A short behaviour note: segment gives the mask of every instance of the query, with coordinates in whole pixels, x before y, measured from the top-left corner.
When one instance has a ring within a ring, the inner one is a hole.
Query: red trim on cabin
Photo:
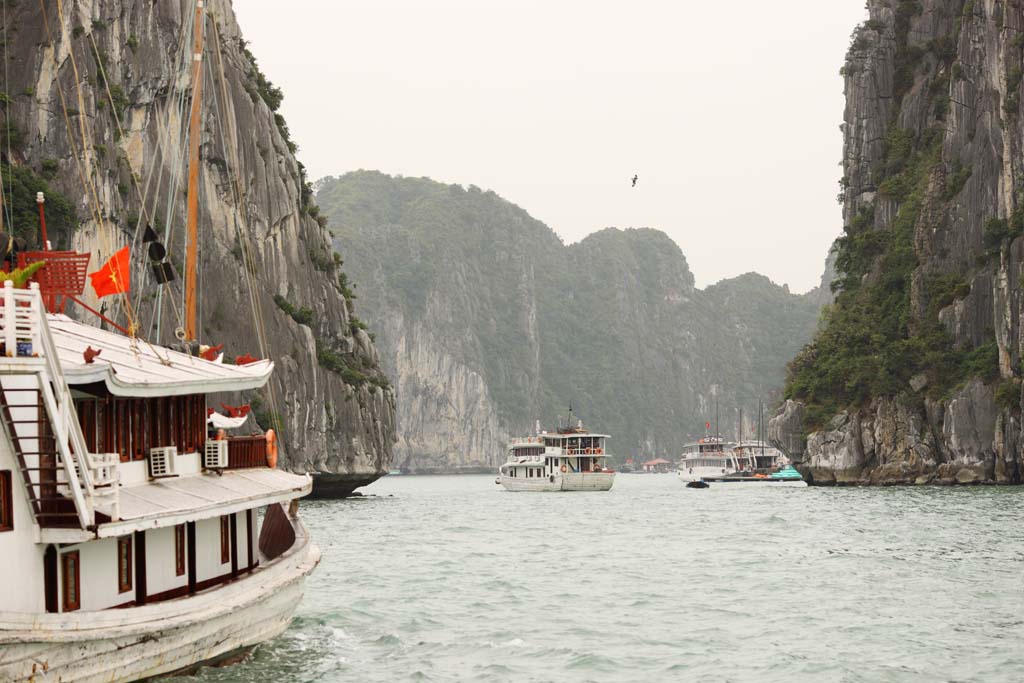
[[[151,595],[146,598],[146,605],[150,604],[174,599],[184,597],[189,595],[189,587],[186,585],[164,591],[157,594]],[[232,582],[232,575],[229,573],[196,583],[196,593],[223,584],[228,584]],[[238,572],[239,579],[253,570],[250,569],[240,569]],[[124,603],[126,604],[116,606],[115,608],[133,607],[135,603]]]
[[[198,452],[206,440],[206,412],[205,397],[199,394],[181,397],[125,398],[108,396],[76,399],[76,407],[84,435],[91,451],[118,453],[121,462],[145,459],[153,447],[177,446],[180,452]]]

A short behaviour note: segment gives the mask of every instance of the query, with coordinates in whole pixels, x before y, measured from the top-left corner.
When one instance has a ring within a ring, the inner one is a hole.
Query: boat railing
[[[235,436],[227,438],[228,446],[228,469],[248,469],[267,466],[267,441],[264,435],[254,436]]]
[[[107,454],[90,454],[79,421],[70,389],[66,381],[55,344],[48,324],[39,284],[31,283],[28,290],[14,288],[13,281],[4,282],[2,304],[0,308],[0,352],[5,357],[34,370],[38,380],[40,397],[50,418],[57,453],[62,462],[66,484],[83,529],[95,525],[95,508],[98,501],[111,504],[113,519],[117,520],[119,511],[119,491],[117,465]]]

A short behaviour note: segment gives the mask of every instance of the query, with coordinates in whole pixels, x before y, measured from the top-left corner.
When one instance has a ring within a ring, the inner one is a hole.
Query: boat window
[[[80,574],[79,555],[78,550],[61,554],[63,581],[63,612],[74,611],[80,609]]]
[[[181,576],[185,574],[186,566],[185,559],[186,537],[186,530],[184,524],[179,524],[174,528],[175,538],[175,568],[176,576]]]
[[[118,593],[124,593],[132,590],[132,536],[122,536],[117,539],[118,567]]]
[[[12,490],[12,476],[10,470],[0,471],[0,531],[9,531],[14,529]]]
[[[229,538],[230,534],[230,522],[228,516],[220,516],[220,525],[221,565],[230,562],[230,542]]]

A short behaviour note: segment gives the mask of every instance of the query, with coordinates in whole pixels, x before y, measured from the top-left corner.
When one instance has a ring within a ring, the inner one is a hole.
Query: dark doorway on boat
[[[45,605],[47,613],[58,613],[58,577],[57,573],[58,567],[57,553],[56,549],[53,545],[49,545],[44,554],[44,587]]]

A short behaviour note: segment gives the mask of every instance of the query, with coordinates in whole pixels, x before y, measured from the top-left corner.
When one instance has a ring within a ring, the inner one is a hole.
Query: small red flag
[[[213,346],[200,353],[200,357],[208,361],[215,361],[218,355],[223,348],[225,344],[219,344],[221,345]]]
[[[124,247],[113,255],[98,271],[89,274],[93,288],[99,298],[120,293],[127,293],[130,287],[129,248]]]

